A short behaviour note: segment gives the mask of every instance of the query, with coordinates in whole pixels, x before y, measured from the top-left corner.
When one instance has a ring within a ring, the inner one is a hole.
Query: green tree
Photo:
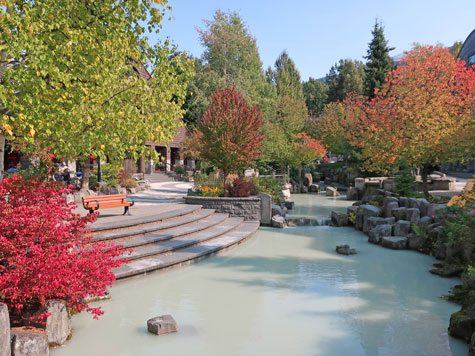
[[[376,22],[372,31],[373,37],[369,45],[366,58],[367,60],[365,69],[364,86],[364,94],[370,98],[374,98],[374,92],[376,88],[380,89],[384,83],[384,81],[387,76],[388,72],[394,68],[394,62],[388,53],[395,48],[388,46],[388,42],[385,38],[384,33],[384,29],[381,23]]]
[[[287,96],[294,99],[300,100],[304,100],[303,90],[299,72],[296,67],[294,61],[289,57],[288,53],[284,50],[277,59],[274,66],[274,70],[268,68],[267,74],[268,80],[271,81],[276,88],[278,96]]]
[[[315,79],[310,77],[308,81],[303,83],[303,90],[307,107],[310,115],[314,116],[318,116],[323,110],[328,100],[328,93],[329,89],[327,84],[323,81]]]
[[[213,83],[204,85],[203,80],[199,74],[196,78],[196,87],[203,91],[202,97],[207,98],[217,89],[217,84],[223,87],[222,83],[236,85],[236,87],[248,101],[254,104],[258,103],[265,117],[270,116],[275,98],[274,89],[267,82],[263,70],[255,38],[250,33],[248,28],[237,12],[224,12],[218,9],[211,20],[205,20],[205,29],[198,29],[201,42],[205,48],[201,60],[203,68],[197,72],[204,75],[207,80],[212,79]],[[192,115],[199,118],[203,112],[202,108]]]
[[[453,44],[450,48],[450,52],[456,57],[457,57],[463,45],[463,42],[461,41],[457,41],[453,43]]]
[[[328,95],[328,102],[339,101],[343,101],[349,93],[354,92],[359,95],[363,95],[365,71],[364,73],[365,65],[360,61],[355,61],[348,59],[342,59],[330,69],[330,71],[327,75],[325,80],[329,88]]]
[[[173,56],[174,50],[165,42],[150,46],[144,35],[146,28],[151,32],[158,32],[165,12],[169,7],[166,0],[118,2],[114,0],[80,1],[70,0],[59,1],[38,0],[6,0],[6,8],[0,8],[0,50],[8,53],[8,63],[0,89],[0,99],[6,110],[0,118],[0,124],[10,137],[23,144],[24,148],[44,148],[60,157],[67,159],[80,158],[88,168],[89,155],[100,156],[106,155],[112,159],[121,159],[126,156],[137,158],[149,153],[144,144],[148,140],[166,142],[174,137],[177,124],[175,119],[183,114],[182,105],[185,97],[187,82],[192,72],[192,61],[184,56]],[[83,189],[88,186],[87,168],[83,180]]]

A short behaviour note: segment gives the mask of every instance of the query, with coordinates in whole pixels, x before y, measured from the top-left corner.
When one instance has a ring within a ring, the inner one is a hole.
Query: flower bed
[[[245,220],[260,220],[261,216],[260,199],[259,197],[236,198],[237,197],[214,197],[192,196],[187,196],[184,203],[189,204],[200,205],[207,209],[215,209],[219,213],[227,213],[232,216],[244,217]]]

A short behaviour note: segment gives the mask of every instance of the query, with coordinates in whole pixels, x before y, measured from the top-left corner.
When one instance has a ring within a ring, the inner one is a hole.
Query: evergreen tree
[[[315,79],[310,77],[308,81],[303,83],[303,90],[306,104],[310,114],[314,116],[318,116],[323,110],[328,100],[328,85],[323,81]]]
[[[304,100],[303,90],[299,72],[296,67],[294,61],[289,56],[285,49],[277,59],[274,66],[276,68],[272,71],[268,70],[266,74],[268,79],[274,84],[277,90],[277,93],[280,97],[287,96],[293,99],[300,100]]]
[[[363,95],[365,73],[364,68],[364,64],[360,61],[354,61],[350,59],[342,59],[331,68],[325,79],[325,81],[328,86],[328,101],[331,102],[344,100],[348,94],[353,92],[359,95]]]
[[[388,73],[390,71],[394,68],[394,62],[388,53],[393,50],[393,47],[388,47],[388,42],[385,38],[382,24],[377,22],[376,22],[372,31],[373,38],[369,45],[366,58],[367,60],[365,69],[364,94],[370,98],[374,98],[374,92],[376,88],[380,89],[381,88]]]

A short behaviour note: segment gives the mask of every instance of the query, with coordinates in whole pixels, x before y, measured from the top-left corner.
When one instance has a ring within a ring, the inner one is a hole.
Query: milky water
[[[207,355],[287,355],[298,356],[315,355],[334,356],[385,355],[418,356],[467,355],[466,345],[448,336],[447,330],[450,314],[460,308],[440,298],[458,279],[442,279],[427,272],[434,261],[431,257],[410,251],[392,251],[368,243],[365,235],[350,228],[336,228],[323,226],[288,228],[283,230],[263,228],[241,246],[193,265],[162,273],[155,273],[137,279],[116,283],[112,289],[112,300],[93,304],[103,308],[105,314],[97,321],[85,312],[73,318],[74,337],[63,347],[52,351],[52,356],[157,355]],[[330,210],[345,210],[349,203],[343,200],[314,195],[294,196],[297,206],[294,215],[328,215]],[[147,333],[145,320],[163,314],[173,314],[180,328],[179,333],[157,336]],[[348,243],[360,252],[354,256],[341,256],[334,253],[335,245]]]

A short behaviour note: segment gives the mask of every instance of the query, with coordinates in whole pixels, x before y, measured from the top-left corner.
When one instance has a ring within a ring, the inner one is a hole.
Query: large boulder
[[[475,331],[475,312],[474,308],[461,308],[463,309],[452,314],[450,319],[449,330],[449,334],[454,337],[462,339],[466,342],[470,342],[472,335]]]
[[[47,336],[44,330],[36,328],[31,327],[27,328],[22,327],[20,328],[11,328],[11,356],[49,356],[49,349]]]
[[[427,239],[427,237],[418,235],[414,233],[409,233],[407,237],[408,239],[408,248],[412,250],[417,250],[422,252],[423,250],[423,246],[424,246]]]
[[[147,330],[151,333],[158,335],[169,333],[176,332],[178,331],[178,327],[176,322],[174,318],[170,315],[160,315],[162,316],[155,317],[151,319],[147,320]]]
[[[475,331],[472,335],[471,340],[469,346],[469,356],[475,356]]]
[[[308,193],[308,187],[306,186],[301,186],[300,189],[300,193]]]
[[[337,190],[336,188],[329,186],[327,186],[326,189],[326,196],[331,196],[335,197],[336,196],[340,196],[340,194]]]
[[[408,208],[418,208],[419,206],[418,199],[416,198],[408,198]]]
[[[272,203],[271,214],[273,216],[277,215],[285,217],[286,214],[285,213],[284,209],[282,209],[279,205],[273,204]]]
[[[378,225],[386,225],[384,224],[393,225],[395,222],[395,218],[393,217],[389,218],[385,218],[377,217],[372,216],[367,219],[366,222],[369,226],[365,228],[364,226],[363,228],[364,232],[366,229],[368,232]]]
[[[46,320],[46,332],[48,339],[48,343],[51,345],[62,345],[66,342],[69,337],[71,333],[71,323],[67,309],[66,305],[62,302],[53,300],[47,302],[46,307],[46,311],[50,314]]]
[[[393,216],[397,219],[395,220],[406,220],[406,217],[408,208],[404,207],[400,207],[398,208],[394,208],[392,211]]]
[[[394,236],[398,236],[407,237],[409,233],[411,228],[411,224],[409,221],[403,220],[398,220],[393,227],[393,232]]]
[[[109,193],[112,194],[126,194],[127,192],[126,188],[122,187],[119,185],[114,185],[109,188]]]
[[[320,189],[319,185],[315,184],[311,184],[309,187],[309,192],[313,192],[317,193],[321,190]]]
[[[388,202],[384,207],[385,216],[387,217],[391,217],[393,216],[393,212],[394,210],[399,208],[399,204],[396,202]]]
[[[418,226],[422,228],[422,227],[426,227],[427,228],[432,222],[432,218],[429,216],[424,216],[419,220],[418,225]]]
[[[367,218],[374,216],[380,216],[381,210],[381,209],[375,206],[371,205],[364,204],[359,206],[356,213],[355,226],[356,230],[363,230],[364,224],[368,227],[367,222]]]
[[[284,198],[285,199],[289,199],[291,198],[291,194],[290,189],[284,189],[282,190],[282,194]]]
[[[347,190],[346,194],[347,200],[358,200],[358,190],[354,187],[349,187]]]
[[[405,249],[407,246],[407,241],[408,241],[407,237],[395,236],[383,236],[381,240],[381,245],[388,248],[395,249]]]
[[[287,200],[284,202],[285,208],[287,208],[289,210],[293,210],[295,207],[295,202],[291,200]]]
[[[11,347],[10,336],[10,327],[9,314],[8,309],[6,305],[0,302],[0,356],[11,356],[11,350],[10,345]]]
[[[409,204],[408,199],[407,197],[400,197],[399,199],[399,203],[400,207],[402,207],[409,208]]]
[[[406,212],[406,220],[413,224],[417,225],[419,223],[420,217],[420,210],[417,208],[408,208]]]
[[[276,215],[272,217],[271,222],[272,227],[283,228],[286,226],[286,222],[284,217],[279,215]]]
[[[348,214],[334,211],[332,211],[331,215],[332,225],[337,227],[346,226],[348,225]]]
[[[374,227],[371,231],[370,230],[368,236],[369,234],[368,242],[375,244],[379,244],[381,242],[382,238],[386,236],[390,236],[392,231],[392,225],[386,224],[382,224],[384,225],[378,225]]]
[[[430,208],[430,203],[424,198],[419,198],[417,199],[418,203],[418,207],[420,211],[420,215],[421,217],[428,216],[429,206]]]
[[[313,178],[311,173],[305,173],[303,178],[303,182],[306,187],[310,187],[313,183]]]

